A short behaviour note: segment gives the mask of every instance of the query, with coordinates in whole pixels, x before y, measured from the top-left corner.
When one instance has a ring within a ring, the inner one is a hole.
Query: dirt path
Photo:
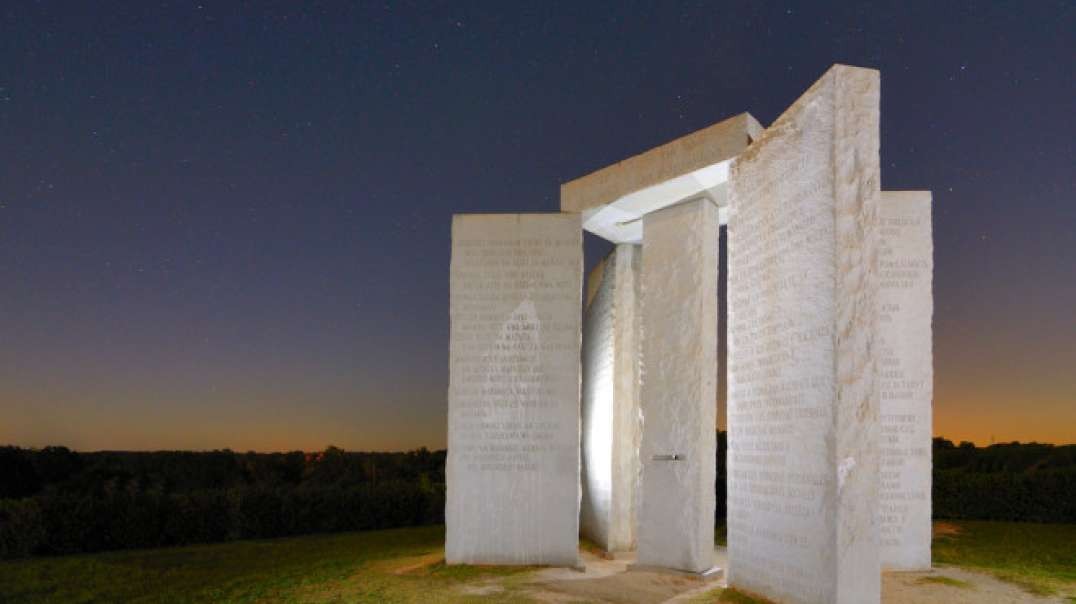
[[[687,596],[700,594],[722,586],[723,575],[701,579],[687,574],[648,569],[633,569],[628,567],[635,561],[630,555],[607,560],[585,551],[581,554],[586,568],[585,572],[563,569],[545,569],[535,574],[525,592],[527,596],[543,602],[592,602],[626,604],[659,604]],[[724,567],[724,550],[715,552],[715,566]]]
[[[990,575],[955,567],[940,567],[929,573],[884,573],[882,602],[888,604],[972,604],[987,603],[1006,604],[1029,603],[1054,603],[1065,604],[1069,600],[1058,597],[1042,597],[1036,596],[1013,584],[1001,581]]]

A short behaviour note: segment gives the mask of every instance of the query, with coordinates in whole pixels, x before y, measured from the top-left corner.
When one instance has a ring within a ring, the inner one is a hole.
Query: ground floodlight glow
[[[614,394],[612,368],[613,347],[611,338],[602,342],[603,348],[599,354],[603,357],[608,357],[610,362],[597,370],[592,381],[591,404],[587,411],[584,426],[585,435],[588,445],[585,450],[588,490],[598,498],[608,500],[611,494],[612,474],[613,419]]]
[[[612,451],[614,444],[614,423],[615,387],[614,380],[615,352],[612,268],[607,262],[603,268],[599,266],[589,278],[598,286],[587,307],[582,359],[582,495],[580,525],[583,534],[600,545],[608,543],[613,483]]]

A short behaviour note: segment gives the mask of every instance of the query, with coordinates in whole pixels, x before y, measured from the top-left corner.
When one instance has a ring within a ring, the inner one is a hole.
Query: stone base
[[[630,571],[638,571],[662,573],[685,577],[695,578],[700,580],[707,581],[722,578],[724,573],[722,568],[715,566],[703,572],[694,572],[658,566],[632,563],[626,568]]]
[[[934,567],[930,566],[931,567],[917,568],[883,568],[882,570],[883,574],[905,575],[920,574],[925,574],[930,575],[939,574]]]

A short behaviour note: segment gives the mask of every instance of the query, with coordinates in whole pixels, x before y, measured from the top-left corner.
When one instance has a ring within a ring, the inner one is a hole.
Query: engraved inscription
[[[824,523],[815,522],[834,480],[826,452],[817,449],[818,435],[828,432],[833,422],[833,339],[833,262],[834,246],[833,197],[826,164],[770,158],[774,169],[755,172],[739,192],[729,226],[728,542],[735,555],[732,570],[738,585],[794,601],[824,601],[830,598],[829,586],[816,580],[824,572],[817,551],[827,545]],[[804,144],[825,144],[807,139]]]
[[[876,526],[878,406],[875,387],[876,206],[878,202],[877,109],[877,73],[836,65],[731,163],[729,193],[728,376],[728,584],[780,602],[858,604],[880,601],[880,580]]]
[[[929,192],[883,192],[878,225],[880,244],[876,274],[879,280],[878,327],[882,345],[877,374],[880,397],[880,472],[879,533],[883,564],[891,568],[912,570],[930,567],[930,519],[932,408],[931,302],[932,258]]]
[[[566,215],[487,215],[458,217],[454,224],[450,306],[449,479],[447,514],[450,562],[573,563],[578,494],[578,429],[581,261],[581,233],[577,217]],[[559,559],[542,549],[545,542]],[[550,534],[560,538],[551,543]]]

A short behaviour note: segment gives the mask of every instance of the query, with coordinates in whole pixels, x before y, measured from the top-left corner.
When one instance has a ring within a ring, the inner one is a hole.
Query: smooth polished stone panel
[[[574,565],[578,564],[578,532],[580,484],[579,433],[582,243],[580,216],[576,214],[503,214],[499,215],[457,215],[453,217],[450,289],[450,365],[445,556],[448,563]]]
[[[779,602],[869,604],[880,600],[880,568],[877,523],[878,487],[878,395],[875,384],[877,282],[875,276],[877,208],[879,201],[879,73],[873,70],[834,65],[732,164],[729,191],[729,297],[728,496],[729,585]]]
[[[629,244],[619,244],[587,277],[588,302],[584,315],[582,369],[582,469],[581,534],[606,551],[628,551],[634,549],[638,485],[640,472],[638,451],[641,431],[641,418],[639,410],[639,386],[638,311],[641,247]]]
[[[643,431],[640,454],[643,470],[638,532],[638,564],[702,573],[713,567],[715,503],[719,245],[718,207],[704,198],[666,208],[645,216],[642,271],[642,322],[643,344],[642,399]]]
[[[879,212],[880,247],[878,254],[880,357],[878,371],[880,398],[880,536],[882,567],[893,570],[926,570],[931,568],[932,406],[933,388],[932,326],[933,304],[933,253],[930,191],[882,191]]]

